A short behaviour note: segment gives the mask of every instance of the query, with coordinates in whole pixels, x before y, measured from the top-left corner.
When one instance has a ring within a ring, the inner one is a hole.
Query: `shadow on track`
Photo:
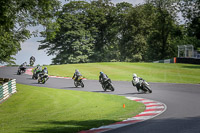
[[[152,133],[200,133],[199,124],[200,126],[200,116],[198,116],[196,117],[176,118],[160,119],[153,119],[140,123],[138,123],[134,125],[126,126],[118,129],[112,130],[111,130],[105,133],[119,133],[123,132],[130,133],[146,133],[144,132]],[[146,125],[146,126],[143,125],[147,124]],[[158,126],[155,126],[156,124]],[[187,124],[190,123],[192,124]],[[154,126],[152,126],[153,124]],[[144,128],[141,128],[142,127]],[[167,127],[169,128],[166,128]]]
[[[104,91],[91,91],[94,92],[106,92]]]
[[[72,86],[74,87],[64,87],[60,89],[78,89],[82,87],[76,87]]]
[[[137,92],[133,93],[129,93],[119,94],[117,95],[132,95],[145,94],[151,94],[149,93]]]

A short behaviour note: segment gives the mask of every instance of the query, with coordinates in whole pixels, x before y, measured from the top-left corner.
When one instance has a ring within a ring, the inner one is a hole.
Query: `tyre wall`
[[[0,78],[0,103],[1,103],[7,99],[13,94],[17,92],[16,87],[16,79],[10,79]]]

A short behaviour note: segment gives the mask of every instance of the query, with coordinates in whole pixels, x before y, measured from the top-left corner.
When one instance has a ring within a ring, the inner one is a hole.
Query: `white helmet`
[[[133,76],[134,78],[138,76],[134,73]]]
[[[78,68],[77,70],[76,68],[75,72],[79,72]]]

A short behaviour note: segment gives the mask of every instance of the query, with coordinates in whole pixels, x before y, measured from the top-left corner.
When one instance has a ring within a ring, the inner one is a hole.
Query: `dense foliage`
[[[39,24],[45,25],[51,20],[49,19],[54,17],[54,15],[57,11],[61,3],[57,0],[1,0],[0,3],[0,63],[6,62],[9,63],[13,63],[14,57],[13,59],[12,55],[16,55],[19,50],[21,50],[21,48],[20,43],[24,42],[26,40],[31,37],[32,33],[26,28],[29,26],[35,26]]]
[[[177,20],[178,4],[176,1],[168,0],[146,0],[145,4],[134,6],[131,4],[126,2],[122,2],[115,5],[109,0],[98,0],[89,2],[81,1],[72,1],[64,5],[57,18],[54,23],[49,24],[45,32],[42,32],[42,36],[45,38],[39,48],[40,49],[47,49],[47,53],[50,55],[57,55],[53,60],[53,64],[74,63],[116,61],[149,61],[175,57],[176,56],[177,50],[177,45],[183,44],[183,38],[187,36],[185,32],[186,30],[184,26],[179,25]]]
[[[200,5],[199,0],[145,0],[144,4],[137,5],[133,6],[132,4],[125,2],[114,4],[109,0],[95,0],[88,2],[82,0],[70,1],[66,4],[58,11],[59,3],[57,0],[36,0],[27,2],[26,0],[19,0],[9,1],[2,0],[0,3],[1,7],[0,18],[0,62],[9,62],[11,59],[11,55],[15,55],[20,49],[20,43],[29,38],[31,34],[26,27],[41,24],[45,27],[45,31],[41,31],[41,35],[44,39],[38,49],[40,50],[45,49],[48,55],[56,55],[52,60],[54,64],[78,63],[93,62],[125,61],[129,62],[146,61],[150,61],[171,58],[177,56],[177,45],[181,45],[190,44],[194,45],[197,50],[200,46]],[[185,24],[179,24],[178,16],[177,14],[181,12],[185,20]]]

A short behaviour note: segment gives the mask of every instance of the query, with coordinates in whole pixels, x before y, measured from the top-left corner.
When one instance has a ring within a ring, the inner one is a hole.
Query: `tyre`
[[[135,86],[133,82],[133,79],[132,82],[131,82],[133,86]]]
[[[84,85],[82,81],[81,82],[81,87],[84,88]]]
[[[152,90],[147,86],[145,86],[146,92],[152,93]]]
[[[18,75],[22,74],[18,71],[17,74]]]
[[[111,91],[114,91],[115,90],[113,86],[111,86]]]
[[[106,89],[105,86],[102,84],[102,87],[105,93]]]
[[[114,87],[113,87],[112,83],[109,82],[109,89],[112,91],[114,91]]]
[[[76,87],[78,87],[78,85],[77,81],[74,81],[75,88]]]

